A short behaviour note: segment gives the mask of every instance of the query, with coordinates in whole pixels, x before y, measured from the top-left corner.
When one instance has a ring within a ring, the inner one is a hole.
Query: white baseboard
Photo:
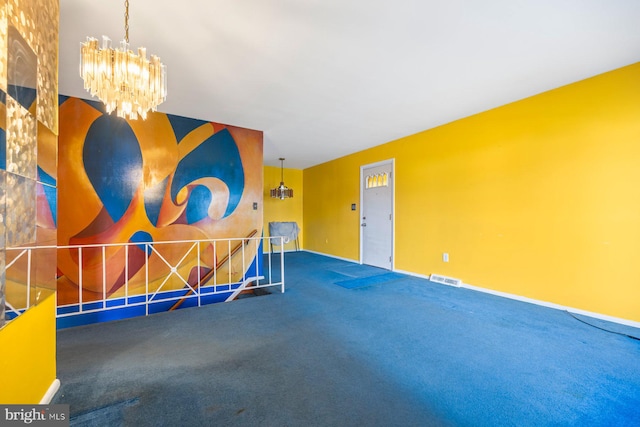
[[[393,271],[401,274],[405,274],[411,276],[428,280],[430,279],[430,275],[425,275],[403,270],[394,269]]]
[[[310,250],[306,249],[302,249],[302,251],[311,253],[328,257],[345,261],[353,263],[360,264],[360,262],[356,260],[341,257],[333,255],[315,251]]]
[[[60,387],[60,383],[59,379],[56,378],[52,383],[47,391],[40,401],[40,404],[49,404],[59,389]]]
[[[502,297],[524,302],[573,313],[611,322],[633,327],[640,328],[640,322],[625,319],[602,314],[553,303],[508,293],[489,289],[475,286],[463,283],[461,287]]]
[[[633,327],[640,328],[640,322],[625,319],[602,314],[553,303],[508,293],[475,286],[464,283],[463,282],[460,287],[494,295],[519,301],[538,305],[563,311],[565,311],[615,323]],[[429,280],[431,276],[400,270],[394,270],[395,272]]]

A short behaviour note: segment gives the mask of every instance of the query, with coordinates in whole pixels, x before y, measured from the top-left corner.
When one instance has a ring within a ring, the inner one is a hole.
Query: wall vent
[[[432,274],[431,274],[429,279],[430,281],[438,283],[456,287],[460,287],[463,283],[460,279],[453,278],[440,275]]]

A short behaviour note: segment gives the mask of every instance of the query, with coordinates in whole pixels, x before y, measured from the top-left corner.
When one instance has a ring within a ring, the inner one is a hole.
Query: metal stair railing
[[[34,299],[33,290],[39,286],[32,277],[33,259],[39,251],[55,249],[59,251],[70,251],[77,261],[77,271],[63,271],[79,290],[74,301],[57,305],[57,318],[134,307],[145,306],[144,314],[148,315],[152,306],[163,307],[173,303],[169,308],[155,310],[164,311],[176,309],[189,299],[197,299],[196,306],[206,304],[203,299],[215,297],[228,301],[235,299],[243,290],[276,287],[284,293],[284,250],[279,251],[279,263],[273,253],[267,252],[262,257],[260,247],[270,247],[272,241],[281,237],[255,237],[258,230],[254,230],[244,238],[216,239],[77,245],[6,248],[7,262],[5,269],[5,279],[14,285],[11,289],[24,288],[23,296],[6,295],[6,313],[11,319],[21,314],[33,304]],[[144,263],[135,270],[130,271],[130,261],[131,247],[144,250]],[[212,252],[212,260],[207,259],[206,251]],[[215,260],[220,251],[225,254],[221,259]],[[225,253],[219,247],[228,248]],[[119,278],[123,278],[123,283],[118,283]],[[24,271],[12,272],[19,268]],[[197,273],[194,279],[193,270]]]
[[[197,288],[202,284],[206,284],[208,281],[213,279],[219,269],[229,261],[236,253],[242,249],[244,245],[248,244],[250,238],[257,234],[257,230],[254,229],[239,243],[232,249],[231,248],[224,257],[216,263],[215,267],[210,270],[205,275],[200,278],[195,286]],[[196,290],[190,286],[185,297],[177,301],[168,311],[172,311],[180,307],[189,295],[190,296]]]

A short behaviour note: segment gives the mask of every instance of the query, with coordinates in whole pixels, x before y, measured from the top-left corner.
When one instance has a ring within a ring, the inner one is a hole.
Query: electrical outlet
[[[449,262],[449,254],[447,253],[443,253],[442,258],[443,262]]]

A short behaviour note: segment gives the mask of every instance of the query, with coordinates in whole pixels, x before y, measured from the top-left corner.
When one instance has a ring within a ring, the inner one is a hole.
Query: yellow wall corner
[[[54,293],[32,308],[0,329],[0,348],[2,352],[0,359],[0,378],[2,378],[2,387],[0,387],[0,404],[39,404],[56,379],[56,320],[55,313],[56,295]]]
[[[303,226],[303,174],[302,170],[285,168],[283,172],[280,167],[264,166],[263,170],[264,176],[263,210],[264,220],[264,237],[269,236],[269,222],[296,222],[300,228],[299,241],[300,248],[304,247],[303,245],[304,233],[302,232]],[[284,180],[285,184],[288,188],[293,189],[293,197],[282,200],[270,197],[270,190],[279,186],[282,174],[284,175]],[[288,242],[284,248],[286,250],[295,250],[295,242]],[[265,251],[269,248],[264,248]]]

